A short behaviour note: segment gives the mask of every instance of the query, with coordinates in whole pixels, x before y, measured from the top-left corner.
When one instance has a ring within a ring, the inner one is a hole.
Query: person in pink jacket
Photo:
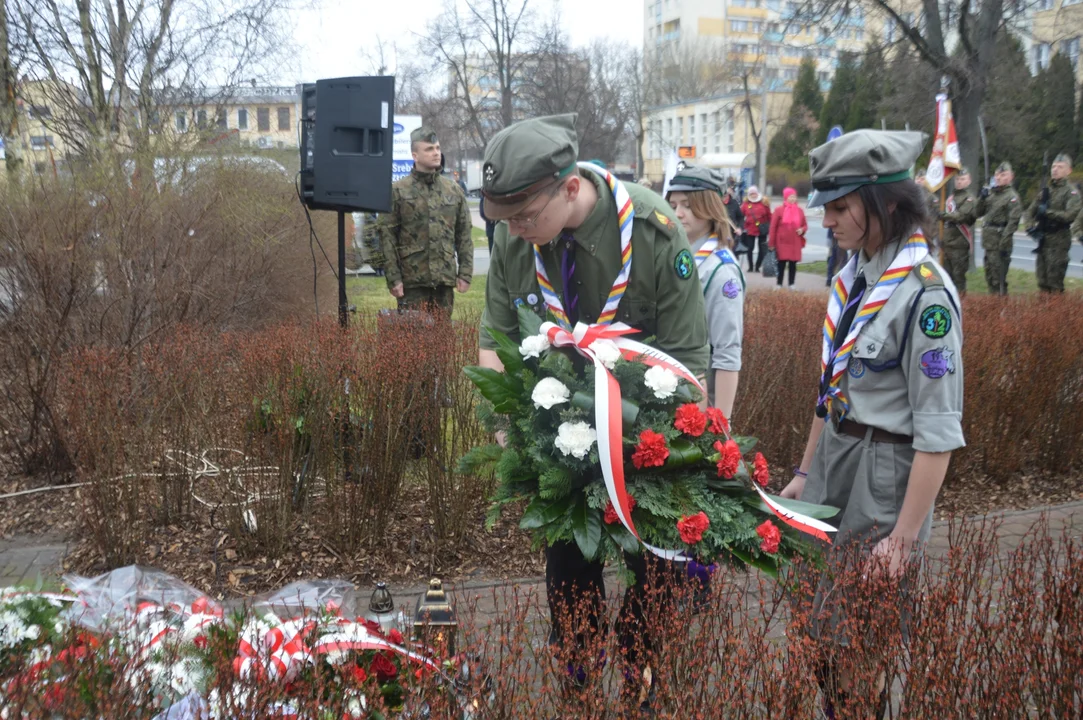
[[[768,247],[776,251],[778,262],[777,286],[782,288],[784,271],[788,267],[788,286],[791,290],[795,289],[796,264],[802,259],[802,251],[805,245],[805,236],[808,226],[804,212],[797,202],[797,192],[788,186],[783,192],[784,203],[774,210],[770,225]]]

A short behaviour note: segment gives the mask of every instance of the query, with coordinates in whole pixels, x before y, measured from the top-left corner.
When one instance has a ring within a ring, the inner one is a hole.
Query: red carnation
[[[619,519],[614,506],[610,500],[605,509],[603,519],[605,523],[610,525],[618,523]],[[636,503],[634,496],[628,495],[629,505],[629,511],[634,510]]]
[[[404,639],[400,631],[396,628],[392,628],[387,635],[388,639],[393,643],[399,645],[403,645]]]
[[[736,473],[739,466],[741,455],[740,449],[736,442],[732,440],[727,440],[724,444],[719,441],[714,442],[714,448],[720,453],[720,457],[717,462],[718,476],[732,479]]]
[[[760,548],[763,552],[771,554],[778,552],[781,536],[781,532],[770,520],[766,520],[756,529],[757,535],[762,539]]]
[[[351,673],[354,680],[357,684],[362,684],[366,682],[368,678],[368,676],[364,669],[359,666],[355,665],[351,667]]]
[[[724,414],[719,408],[713,407],[709,407],[706,412],[707,416],[711,423],[709,430],[712,434],[723,435],[729,432],[730,427],[727,419]]]
[[[368,619],[361,619],[362,624],[367,630],[371,632],[382,636],[383,632],[381,626],[376,622],[372,620]]]
[[[706,429],[707,417],[699,408],[695,403],[688,403],[679,407],[676,412],[674,425],[676,429],[693,437],[698,437],[702,435]]]
[[[397,675],[398,671],[393,662],[382,653],[376,655],[373,659],[369,667],[369,672],[376,677],[381,682],[387,682],[394,679]]]
[[[669,454],[664,436],[649,429],[640,433],[639,442],[632,456],[633,465],[637,468],[662,466]]]
[[[769,481],[769,474],[767,461],[762,454],[757,452],[754,459],[754,469],[752,475],[753,479],[761,486],[766,487]]]
[[[708,518],[704,512],[701,511],[696,514],[691,516],[684,516],[678,521],[677,526],[682,541],[689,545],[697,543],[701,540],[705,531],[709,528],[710,522]]]

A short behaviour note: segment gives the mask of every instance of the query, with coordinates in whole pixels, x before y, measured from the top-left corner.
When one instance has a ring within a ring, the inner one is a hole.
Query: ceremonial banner
[[[957,170],[961,168],[961,161],[955,126],[951,111],[951,102],[944,93],[937,94],[937,122],[932,151],[924,182],[930,191],[936,192],[942,188]]]

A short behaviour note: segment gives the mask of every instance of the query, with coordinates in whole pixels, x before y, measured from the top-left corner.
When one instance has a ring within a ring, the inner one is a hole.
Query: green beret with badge
[[[1009,161],[1004,161],[997,167],[996,172],[1013,172],[1012,166]]]
[[[927,137],[924,133],[907,131],[882,131],[865,129],[851,132],[812,150],[809,155],[812,191],[807,204],[808,208],[822,206],[867,185],[877,185],[898,182],[911,178],[911,169],[922,151]]]
[[[434,144],[438,142],[437,136],[434,130],[428,125],[423,125],[411,132],[410,138],[412,143],[424,142]]]
[[[482,193],[486,202],[486,213],[492,220],[502,220],[516,215],[527,206],[538,193],[553,186],[571,174],[576,167],[579,149],[574,113],[529,119],[515,123],[496,134],[485,148],[482,166]]]

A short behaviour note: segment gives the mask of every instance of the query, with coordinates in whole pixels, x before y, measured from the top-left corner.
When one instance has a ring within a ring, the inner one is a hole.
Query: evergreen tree
[[[824,103],[820,116],[820,126],[817,133],[816,140],[817,145],[825,142],[829,131],[835,125],[845,125],[856,92],[857,70],[857,63],[853,53],[841,53],[829,93]]]
[[[1031,99],[1031,78],[1025,53],[1019,40],[1002,30],[998,36],[989,79],[991,92],[987,93],[983,113],[988,145],[990,173],[1003,161],[1011,162],[1015,172],[1017,189],[1025,197],[1031,188],[1036,187],[1041,168],[1042,151],[1037,149],[1039,144],[1035,136],[1040,123],[1035,119],[1037,110]]]
[[[818,118],[822,110],[824,100],[817,74],[816,60],[810,56],[806,56],[801,62],[793,91],[793,103],[791,107],[796,106],[802,106],[811,112],[813,116]]]
[[[880,47],[876,44],[870,44],[861,63],[857,73],[855,94],[844,127],[848,131],[865,128],[879,129],[880,125],[879,107],[884,93],[886,69],[884,58]]]
[[[1076,151],[1075,110],[1075,88],[1074,71],[1067,57],[1059,53],[1054,55],[1047,67],[1036,75],[1031,84],[1033,105],[1037,120],[1034,152],[1039,157],[1048,150],[1050,161],[1059,153],[1066,153],[1075,158]]]
[[[818,128],[817,116],[822,110],[823,100],[816,74],[816,62],[812,57],[806,57],[801,64],[792,95],[792,101],[786,122],[771,139],[768,151],[768,164],[786,167],[798,171],[808,171],[807,155],[814,145],[814,138]]]

